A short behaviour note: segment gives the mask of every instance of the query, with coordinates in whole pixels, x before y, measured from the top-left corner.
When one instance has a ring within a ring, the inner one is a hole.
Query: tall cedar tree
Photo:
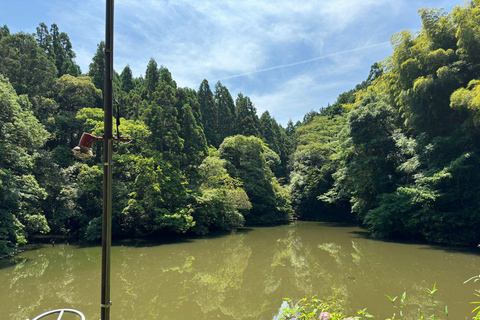
[[[256,109],[248,96],[245,96],[241,93],[239,93],[236,100],[235,104],[236,116],[236,133],[247,136],[253,136],[258,137],[260,136],[259,127],[259,120],[257,114]]]
[[[160,72],[158,68],[158,66],[156,62],[153,58],[151,58],[147,66],[147,67],[145,75],[145,86],[148,94],[150,98],[155,91],[155,90],[158,85],[160,78]]]
[[[218,116],[218,143],[220,143],[227,137],[235,135],[235,106],[234,101],[230,93],[226,87],[222,85],[219,80],[215,86],[214,99]]]
[[[178,120],[177,99],[176,101],[175,93],[176,89],[169,84],[161,80],[152,95],[152,100],[143,112],[143,120],[148,126],[152,133],[151,140],[155,149],[161,152],[164,152],[165,158],[173,161],[183,148],[184,139],[180,138],[180,126]]]
[[[120,78],[121,82],[122,90],[128,93],[134,88],[133,77],[132,71],[129,65],[127,65],[123,70],[121,74],[120,73]]]
[[[51,24],[50,32],[44,23],[40,23],[39,27],[36,28],[37,31],[36,36],[37,44],[46,52],[48,56],[56,65],[58,72],[58,78],[65,74],[69,74],[73,76],[79,76],[81,73],[80,67],[75,63],[74,59],[76,55],[72,48],[72,45],[67,34],[63,32],[60,32],[58,26],[55,24]]]
[[[38,46],[33,36],[22,33],[18,33],[13,35],[3,36],[0,41],[0,73],[8,78],[18,95],[27,94],[31,97],[39,95],[45,95],[52,87],[57,74],[57,70],[52,60],[48,58],[43,49]]]
[[[200,85],[197,94],[198,99],[202,116],[202,121],[205,134],[208,144],[217,147],[219,146],[217,134],[218,132],[218,111],[215,104],[213,95],[208,82],[205,78]]]
[[[93,58],[92,64],[90,62],[88,75],[89,75],[96,88],[102,90],[102,94],[104,91],[104,85],[105,75],[104,77],[105,69],[105,60],[104,56],[105,46],[105,42],[101,41],[97,46],[97,50]]]

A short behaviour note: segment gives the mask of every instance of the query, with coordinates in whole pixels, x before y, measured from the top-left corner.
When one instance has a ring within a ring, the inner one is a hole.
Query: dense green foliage
[[[363,320],[376,318],[367,312],[367,309],[358,310],[356,316],[346,316],[341,313],[346,307],[341,299],[334,294],[326,299],[319,299],[315,296],[309,299],[304,298],[293,304],[292,299],[286,298],[287,306],[280,311],[279,320],[311,319],[330,320]],[[439,306],[435,296],[437,292],[436,284],[434,284],[432,289],[427,288],[423,289],[430,303],[428,310],[422,310],[420,307],[412,312],[407,313],[404,309],[407,303],[407,292],[403,292],[402,296],[393,296],[385,295],[390,302],[392,307],[392,316],[384,320],[416,319],[420,320],[425,319],[438,320],[445,319],[449,320],[449,311],[448,306]],[[480,314],[478,314],[471,319],[478,319]],[[466,281],[469,281],[473,279],[477,280],[478,276]],[[478,302],[471,302],[474,304],[478,304]],[[477,312],[475,308],[472,313]],[[412,313],[416,313],[412,318]]]
[[[115,98],[121,105],[119,134],[132,138],[133,142],[128,144],[115,144],[114,167],[113,237],[158,237],[166,234],[191,232],[198,234],[229,230],[248,224],[268,224],[285,222],[292,217],[287,189],[279,183],[280,174],[287,175],[285,171],[291,139],[287,139],[283,128],[270,115],[261,136],[259,119],[250,98],[240,94],[235,102],[227,88],[218,82],[213,93],[205,79],[197,91],[189,88],[179,88],[168,70],[151,59],[146,67],[145,77],[134,78],[128,64],[120,74],[115,74]],[[87,74],[81,76],[69,38],[55,24],[49,29],[42,22],[35,35],[11,34],[5,25],[0,31],[0,149],[0,256],[14,252],[16,245],[27,242],[28,237],[43,233],[74,236],[78,239],[97,240],[101,238],[102,186],[102,143],[93,144],[94,158],[85,163],[79,163],[73,157],[71,150],[78,142],[83,131],[103,136],[102,90],[104,83],[104,43],[100,42]],[[247,162],[247,167],[235,167],[231,154],[238,153],[242,163]],[[257,137],[237,136],[231,140],[225,139],[238,133],[253,134]],[[271,148],[259,138],[264,138]]]
[[[480,213],[477,206],[480,201],[480,169],[478,125],[480,58],[477,50],[480,40],[480,1],[472,1],[448,13],[441,10],[424,8],[418,11],[424,26],[417,35],[405,30],[392,36],[393,55],[380,63],[374,65],[368,79],[354,89],[339,96],[337,103],[322,110],[297,130],[297,149],[293,156],[291,187],[292,201],[300,218],[321,219],[331,215],[327,204],[333,206],[333,214],[343,214],[337,207],[343,207],[348,200],[356,219],[375,236],[381,238],[416,240],[450,244],[477,244],[480,240]]]
[[[18,243],[25,243],[25,233],[46,233],[50,230],[40,205],[41,201],[45,199],[46,195],[45,189],[40,186],[34,175],[34,168],[35,160],[39,155],[36,149],[42,146],[48,138],[48,133],[35,117],[32,110],[32,106],[25,95],[18,97],[10,83],[0,74],[0,253],[8,252]]]
[[[271,168],[279,164],[280,160],[277,154],[267,147],[262,140],[253,136],[248,137],[241,135],[225,138],[219,149],[220,157],[227,161],[227,172],[232,176],[244,181],[244,188],[251,202],[252,206],[251,210],[245,216],[247,222],[254,223],[267,224],[283,222],[287,221],[291,216],[291,210],[287,192],[280,185],[272,172]]]
[[[268,224],[285,222],[292,218],[327,221],[356,220],[379,238],[418,240],[440,243],[472,245],[480,242],[480,167],[478,126],[480,122],[480,1],[474,0],[447,13],[442,10],[424,8],[418,11],[424,27],[417,33],[403,31],[392,36],[393,56],[373,65],[367,79],[348,92],[341,93],[334,104],[306,114],[302,122],[289,122],[285,129],[266,111],[259,117],[251,99],[241,93],[234,99],[227,88],[218,81],[213,91],[205,79],[197,90],[178,87],[169,70],[150,59],[143,77],[135,78],[128,64],[114,79],[115,98],[121,106],[119,133],[134,140],[129,144],[116,144],[114,159],[114,237],[155,237],[170,233],[206,233],[233,229],[245,224]],[[31,235],[46,233],[75,236],[80,239],[96,240],[100,238],[102,193],[101,144],[93,145],[95,158],[85,163],[76,162],[70,152],[84,131],[97,135],[103,135],[102,91],[104,83],[104,43],[100,42],[87,74],[81,74],[68,36],[55,25],[49,29],[42,22],[35,35],[11,34],[6,25],[0,29],[0,208],[0,255],[7,254]]]

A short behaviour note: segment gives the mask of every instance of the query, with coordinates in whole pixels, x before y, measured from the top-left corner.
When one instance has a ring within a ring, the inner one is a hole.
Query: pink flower
[[[319,317],[319,320],[326,320],[331,318],[331,315],[327,312],[322,312]]]

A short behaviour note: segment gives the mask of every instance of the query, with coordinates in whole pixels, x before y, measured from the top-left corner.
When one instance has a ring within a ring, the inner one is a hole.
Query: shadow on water
[[[31,259],[27,259],[19,256],[17,256],[23,252],[33,251],[41,249],[45,247],[45,244],[39,243],[31,243],[29,244],[23,245],[18,248],[17,252],[13,256],[7,257],[0,259],[0,270],[2,269],[6,269],[28,261]]]
[[[325,226],[329,227],[342,228],[352,228],[357,227],[355,228],[360,228],[358,225],[353,222],[319,222],[319,224]]]
[[[355,238],[359,238],[377,242],[388,243],[395,243],[409,245],[420,246],[420,250],[432,250],[441,251],[449,253],[458,253],[472,255],[476,256],[480,256],[480,249],[477,247],[461,246],[457,246],[437,244],[430,244],[425,241],[417,240],[399,240],[379,239],[372,236],[369,232],[365,230],[366,231],[352,231],[348,233],[354,234]]]
[[[112,243],[112,246],[116,247],[117,246],[134,247],[139,248],[154,247],[158,246],[175,244],[188,243],[192,243],[194,239],[187,238],[183,238],[180,237],[176,238],[153,239],[131,239],[119,240]]]
[[[164,245],[184,243],[190,243],[194,241],[192,239],[184,238],[160,239],[148,239],[135,238],[131,239],[121,239],[112,241],[112,247],[134,247],[138,248],[149,247],[154,247]],[[99,241],[97,242],[81,242],[75,245],[78,250],[79,249],[101,247],[102,243]]]
[[[355,235],[355,238],[359,238],[369,240],[376,241],[387,242],[389,241],[384,240],[380,240],[373,237],[371,235],[369,232],[365,230],[366,231],[352,231],[348,233]]]
[[[1,259],[0,260],[0,270],[3,269],[7,269],[15,266],[22,263],[26,263],[28,261],[33,259],[29,259],[19,256],[22,252],[25,252],[39,250],[45,248],[46,243],[42,242],[34,242],[36,243],[31,243],[20,246],[17,251],[13,256],[5,257]]]
[[[31,243],[33,244],[28,244],[23,246],[20,248],[20,252],[31,251],[37,250],[42,248],[46,245],[39,243]]]
[[[0,261],[0,270],[3,269],[5,269],[13,267],[19,264],[27,262],[28,259],[19,257],[12,257],[1,260]]]
[[[198,240],[209,239],[213,239],[227,237],[235,234],[237,235],[246,234],[254,230],[253,228],[247,227],[243,227],[236,230],[225,232],[219,232],[206,235],[192,235],[194,234],[184,235],[172,234],[165,236],[154,238],[149,238],[143,239],[139,238],[133,239],[123,239],[115,240],[111,243],[113,247],[132,247],[141,248],[152,247],[176,244],[183,244],[192,243]],[[31,239],[33,242],[20,247],[15,255],[0,259],[0,270],[15,267],[16,265],[28,262],[30,259],[19,256],[22,252],[35,251],[50,246],[72,245],[76,249],[80,249],[101,247],[101,242],[71,242],[63,238],[62,239],[54,238],[54,242],[52,244],[52,238],[44,237]]]
[[[112,245],[115,246],[146,247],[152,247],[164,245],[179,244],[188,243],[192,243],[198,240],[211,239],[221,238],[230,236],[236,234],[244,234],[248,233],[254,229],[250,228],[239,228],[239,229],[226,232],[221,232],[213,233],[205,235],[180,235],[176,234],[165,236],[158,238],[134,239],[127,239],[115,241]]]
[[[0,259],[0,270],[10,268],[15,266],[19,264],[27,262],[27,261],[31,259],[28,259],[17,255],[22,253],[23,252],[32,251],[41,249],[45,247],[43,244],[28,244],[20,247],[17,252],[14,256],[6,257],[2,259]]]
[[[164,245],[181,244],[192,243],[198,240],[222,238],[236,234],[246,234],[252,231],[254,228],[243,227],[236,230],[225,232],[220,232],[203,235],[192,235],[194,234],[186,235],[170,234],[170,235],[153,238],[144,238],[122,239],[112,240],[112,247],[121,247],[119,246],[141,248],[161,246]],[[76,244],[78,249],[97,247],[101,246],[101,242],[84,242]]]
[[[459,253],[469,255],[480,256],[480,249],[477,247],[462,247],[458,246],[438,245],[426,245],[420,249],[425,250],[432,250],[441,251],[449,253]]]

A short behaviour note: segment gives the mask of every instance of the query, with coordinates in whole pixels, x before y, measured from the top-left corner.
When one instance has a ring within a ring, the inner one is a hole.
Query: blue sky
[[[309,1],[273,0],[115,0],[115,25],[114,60],[116,72],[121,72],[128,63],[136,76],[143,75],[149,60],[153,57],[158,64],[168,68],[179,86],[197,89],[203,79],[207,79],[213,91],[216,82],[220,80],[230,91],[235,100],[239,91],[250,97],[260,115],[266,110],[284,126],[290,118],[294,121],[301,120],[306,113],[334,102],[339,94],[352,88],[367,77],[372,64],[388,57],[392,52],[389,41],[392,34],[405,29],[416,31],[422,26],[416,10],[426,6],[430,8],[444,8],[448,11],[464,1],[432,0],[320,0]],[[60,30],[68,34],[77,55],[76,61],[85,74],[100,41],[104,39],[105,1],[91,0],[2,0],[0,24],[7,25],[12,33],[20,32],[33,33],[40,22],[50,25],[56,23]]]

